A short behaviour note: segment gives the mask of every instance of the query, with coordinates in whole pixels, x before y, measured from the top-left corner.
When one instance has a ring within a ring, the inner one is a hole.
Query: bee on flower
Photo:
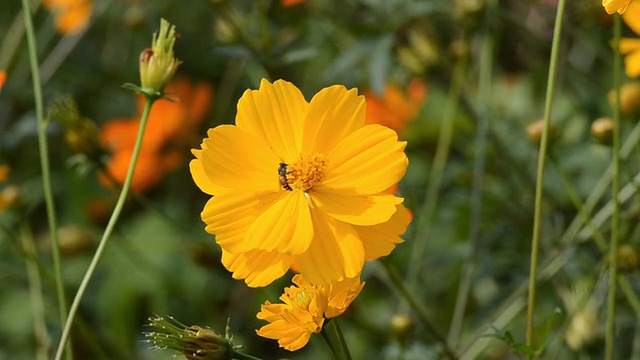
[[[404,150],[406,143],[398,140],[396,131],[380,125],[365,125],[365,99],[354,90],[337,85],[322,89],[308,103],[299,89],[289,82],[278,80],[273,84],[263,79],[258,90],[247,90],[239,100],[235,125],[221,125],[209,131],[200,148],[192,151],[196,158],[190,162],[191,175],[202,191],[213,196],[207,203],[201,215],[208,232],[216,236],[216,241],[222,250],[222,262],[235,279],[243,279],[251,287],[265,286],[284,275],[294,263],[305,279],[315,284],[326,284],[357,276],[362,270],[365,260],[378,258],[391,252],[408,226],[409,218],[400,198],[387,191],[404,176],[408,163]]]

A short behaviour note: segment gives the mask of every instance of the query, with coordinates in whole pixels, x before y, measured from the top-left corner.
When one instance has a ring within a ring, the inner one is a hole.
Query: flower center
[[[300,189],[306,192],[314,186],[322,181],[327,167],[327,161],[322,153],[308,153],[301,155],[300,159],[296,162],[288,165],[286,175],[287,182],[293,189]]]
[[[314,293],[304,290],[300,290],[300,291],[296,293],[295,297],[291,300],[293,300],[293,305],[298,308],[305,309],[309,309],[309,306],[314,296]]]

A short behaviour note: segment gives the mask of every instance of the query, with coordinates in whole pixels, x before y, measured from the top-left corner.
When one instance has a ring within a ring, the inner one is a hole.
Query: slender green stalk
[[[254,356],[237,351],[234,351],[233,358],[233,359],[246,360],[261,360],[263,359]]]
[[[533,349],[533,334],[536,290],[537,272],[539,246],[541,230],[542,206],[542,198],[543,192],[545,163],[548,144],[548,137],[552,104],[555,87],[555,82],[559,48],[565,4],[566,0],[560,0],[558,4],[551,53],[545,102],[543,131],[540,144],[537,172],[535,200],[533,234],[531,247],[529,284],[526,333],[526,345]]]
[[[612,360],[614,355],[615,335],[615,312],[616,290],[617,268],[617,257],[619,234],[619,211],[620,203],[618,195],[620,191],[620,93],[621,61],[619,45],[621,36],[621,21],[620,17],[617,13],[614,17],[614,73],[613,80],[616,98],[613,117],[614,121],[613,142],[613,156],[614,172],[612,184],[613,204],[611,222],[611,237],[609,251],[609,280],[605,345],[605,359]]]
[[[23,250],[26,255],[25,259],[30,296],[32,308],[36,344],[35,348],[37,360],[44,360],[48,359],[47,345],[48,335],[45,318],[45,310],[40,273],[38,265],[35,242],[27,224],[25,223],[22,228],[22,233],[21,238]]]
[[[458,359],[457,357],[452,349],[448,345],[446,340],[443,335],[441,335],[428,318],[427,312],[418,298],[412,293],[404,282],[400,277],[395,269],[393,269],[390,265],[383,261],[378,261],[378,263],[382,265],[389,280],[391,285],[396,289],[409,304],[418,317],[419,320],[426,329],[440,344],[443,348],[444,353],[446,357],[452,360]]]
[[[485,29],[482,40],[482,48],[480,58],[480,65],[478,101],[479,113],[475,145],[476,158],[474,163],[473,180],[473,188],[471,196],[471,217],[469,231],[469,247],[467,257],[462,270],[462,277],[458,287],[452,319],[447,339],[448,345],[453,347],[457,341],[462,327],[466,306],[476,264],[476,250],[479,239],[480,225],[482,206],[482,197],[484,180],[487,140],[489,129],[491,85],[494,45],[493,34],[490,29],[490,23],[493,18],[493,11],[496,1],[491,1],[487,6],[485,17]]]
[[[414,222],[419,222],[416,226],[418,230],[414,238],[418,241],[413,241],[413,247],[407,276],[409,287],[414,288],[418,279],[420,264],[424,264],[421,260],[424,255],[425,249],[428,242],[424,240],[429,234],[435,211],[437,207],[440,188],[445,167],[447,163],[450,147],[453,136],[457,111],[460,98],[467,71],[468,55],[463,55],[456,63],[453,76],[451,88],[448,97],[438,138],[437,146],[428,181],[426,196],[419,214],[416,214]]]
[[[91,278],[106,247],[106,245],[117,222],[123,207],[129,191],[141,146],[145,128],[147,123],[151,108],[157,97],[147,96],[144,110],[142,116],[129,168],[119,197],[107,226],[92,260],[78,289],[70,309],[69,315],[62,334],[55,359],[60,360],[62,356],[63,350],[70,333],[73,321]]]
[[[62,276],[58,242],[57,233],[56,215],[50,176],[50,166],[49,162],[47,134],[48,120],[44,118],[42,91],[40,80],[40,75],[37,56],[37,49],[30,8],[28,0],[22,0],[23,13],[27,39],[34,92],[34,96],[38,126],[38,138],[44,195],[46,206],[50,237],[52,242],[51,246],[54,269],[54,274],[59,311],[60,321],[62,325],[67,320],[66,301]],[[72,352],[68,351],[67,359],[72,359]]]
[[[327,321],[323,327],[321,333],[323,337],[329,346],[337,360],[351,360],[351,356],[348,347],[342,333],[336,318]]]

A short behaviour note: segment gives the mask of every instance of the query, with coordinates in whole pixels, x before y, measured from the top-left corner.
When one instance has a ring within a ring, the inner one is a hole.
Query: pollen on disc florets
[[[318,153],[308,153],[306,154],[302,154],[298,161],[288,165],[287,174],[287,179],[292,188],[307,191],[322,181],[326,172],[327,164],[324,154]]]

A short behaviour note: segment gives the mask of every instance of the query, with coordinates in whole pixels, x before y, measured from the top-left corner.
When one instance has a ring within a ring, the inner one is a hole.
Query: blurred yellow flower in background
[[[55,26],[59,33],[66,35],[71,35],[82,31],[87,25],[91,16],[93,8],[93,0],[44,0],[43,3],[46,8],[51,11],[55,18]]]
[[[197,132],[211,106],[213,95],[213,90],[206,82],[192,83],[188,80],[183,78],[172,82],[167,88],[167,92],[175,94],[181,100],[176,102],[164,99],[158,100],[153,106],[146,128],[140,153],[131,186],[135,191],[144,192],[148,190],[167,173],[179,167],[185,160],[185,149],[193,146],[197,141]],[[139,117],[134,118],[114,119],[104,125],[101,132],[103,144],[112,154],[107,166],[108,173],[120,184],[124,182],[133,151],[140,121]],[[141,114],[145,103],[144,95],[138,95],[137,100],[138,110]],[[108,179],[103,176],[102,181],[109,186]]]
[[[620,13],[621,14],[625,13],[628,7],[633,1],[634,0],[602,0],[602,4],[608,14],[612,14],[616,12]]]
[[[257,334],[266,338],[277,340],[280,346],[290,351],[295,351],[305,346],[313,333],[320,333],[325,320],[341,315],[358,295],[366,283],[360,281],[360,276],[325,285],[314,285],[298,274],[293,277],[292,281],[296,286],[288,287],[280,298],[284,304],[272,304],[268,301],[261,306],[261,310],[257,315],[258,319],[265,320],[270,323],[257,330]]]
[[[272,83],[262,79],[259,90],[247,90],[239,100],[235,125],[222,125],[210,130],[200,149],[192,151],[196,157],[190,164],[193,179],[203,192],[214,196],[207,202],[201,215],[207,232],[216,235],[216,241],[222,249],[222,262],[235,279],[243,279],[251,287],[266,286],[283,275],[294,263],[306,279],[316,284],[325,284],[356,276],[361,272],[365,260],[387,255],[400,240],[410,220],[400,198],[388,193],[388,189],[404,176],[408,163],[404,150],[406,143],[398,141],[395,131],[379,125],[365,125],[365,100],[356,90],[337,85],[323,89],[308,102],[293,84],[280,80]]]
[[[640,38],[622,38],[620,41],[620,52],[624,55],[625,69],[627,76],[632,77],[637,77],[640,73]],[[628,5],[627,11],[622,16],[624,21],[636,34],[640,35],[640,2],[633,2]]]
[[[414,79],[407,86],[406,93],[396,86],[391,84],[387,85],[383,94],[379,96],[369,90],[365,95],[367,105],[366,116],[366,124],[380,124],[395,130],[397,132],[402,132],[408,123],[416,118],[425,102],[426,89],[426,85],[422,80]]]

